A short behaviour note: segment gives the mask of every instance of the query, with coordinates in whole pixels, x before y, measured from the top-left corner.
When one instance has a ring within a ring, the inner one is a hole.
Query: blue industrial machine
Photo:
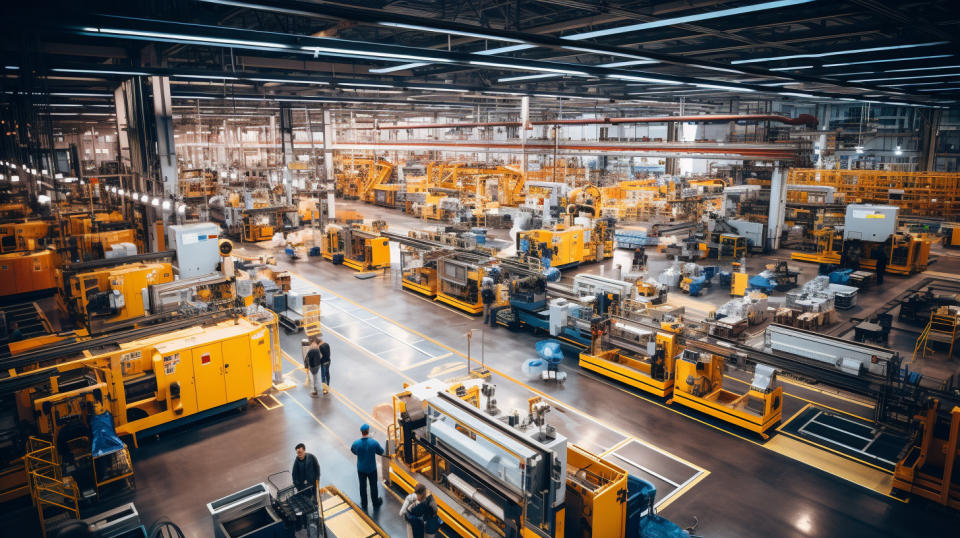
[[[648,481],[629,475],[627,483],[628,494],[627,499],[627,529],[626,536],[644,538],[690,538],[691,534],[674,523],[656,514],[655,506],[656,490],[655,486]]]

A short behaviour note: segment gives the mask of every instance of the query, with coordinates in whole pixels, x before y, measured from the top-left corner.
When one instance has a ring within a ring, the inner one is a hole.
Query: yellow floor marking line
[[[564,402],[542,391],[524,383],[490,366],[485,366],[489,371],[530,391],[544,398],[570,410],[595,423],[623,436],[628,437],[632,435],[616,427],[608,424],[586,412],[570,404]],[[386,320],[403,329],[435,344],[449,351],[462,357],[467,358],[465,354],[399,322],[385,315],[371,309],[337,293],[330,289],[315,283],[299,274],[289,271],[291,275],[304,281],[319,289],[350,303]],[[699,470],[706,470],[682,458],[663,449],[639,439],[635,440],[650,448]],[[480,365],[479,359],[471,358],[471,362]],[[388,364],[388,368],[395,370],[392,365]]]
[[[284,406],[273,394],[258,396],[255,400],[268,411],[276,409]],[[276,404],[267,406],[269,405],[262,400],[266,398],[271,398]]]
[[[328,426],[316,416],[313,412],[308,409],[298,400],[288,393],[281,393],[287,395],[294,403],[305,411],[323,428],[345,448],[345,449],[350,447],[342,438],[337,435],[335,431]]]
[[[823,408],[833,411],[847,414],[854,417],[873,422],[869,418],[860,416],[855,414],[835,408],[831,406],[802,397],[795,394],[784,391],[783,394],[803,401]],[[724,377],[750,386],[750,383],[737,378],[726,375]]]
[[[453,355],[449,351],[448,353],[435,357],[418,362],[406,367],[401,370],[407,372],[408,371],[427,364],[437,361],[448,358]]]
[[[329,327],[324,325],[327,331],[331,333],[351,346],[361,351],[375,361],[381,364],[402,377],[406,380],[412,383],[417,383],[414,379],[387,361],[379,357],[360,345],[355,343],[344,335]]]
[[[465,370],[465,363],[457,361],[457,362],[448,363],[436,367],[431,370],[427,378],[442,378],[442,377],[460,370]]]
[[[374,417],[357,404],[338,391],[329,386],[328,389],[334,396],[362,418],[368,421],[370,425],[384,433],[386,433],[386,425],[382,424],[379,420]]]
[[[477,317],[471,316],[452,307],[450,307],[444,304],[419,295],[415,292],[411,291],[407,293],[413,296],[418,299],[433,305],[441,308],[459,316],[472,320],[478,319]]]
[[[628,444],[635,439],[632,437],[627,437],[622,440],[600,454],[600,456],[606,456],[611,453]]]
[[[891,495],[893,475],[864,465],[852,464],[848,458],[831,453],[797,440],[787,435],[777,435],[767,442],[764,446],[773,451],[816,468],[843,479],[871,490],[884,496],[902,502],[907,502]]]
[[[709,471],[702,470],[693,478],[680,488],[672,492],[668,497],[657,504],[656,508],[658,511],[666,509],[668,506],[690,490],[696,485],[710,474]]]
[[[782,421],[780,425],[775,430],[780,431],[801,414],[814,404],[808,403],[798,411],[785,421]]]
[[[931,276],[939,278],[947,279],[952,280],[960,280],[960,275],[950,273],[936,272],[927,270],[924,273],[925,276]]]

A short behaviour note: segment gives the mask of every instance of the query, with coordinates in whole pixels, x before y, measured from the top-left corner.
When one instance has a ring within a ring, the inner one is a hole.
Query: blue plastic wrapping
[[[537,342],[535,346],[539,356],[544,360],[550,363],[558,363],[562,361],[564,357],[560,342],[557,340],[550,339]]]
[[[92,435],[91,452],[93,457],[98,457],[115,452],[124,448],[124,444],[116,434],[111,413],[104,412],[100,414],[91,416],[89,422]]]
[[[685,530],[668,520],[657,515],[650,515],[641,519],[639,526],[639,536],[642,538],[689,538],[690,534]]]
[[[554,267],[551,267],[546,269],[543,273],[548,283],[549,282],[556,282],[560,280],[561,276],[560,270]]]

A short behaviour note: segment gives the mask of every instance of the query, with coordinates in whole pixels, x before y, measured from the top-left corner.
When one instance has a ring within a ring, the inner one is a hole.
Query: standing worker
[[[357,465],[362,509],[366,511],[368,506],[367,501],[367,488],[369,484],[371,498],[375,509],[379,507],[383,502],[378,493],[377,484],[377,472],[376,455],[384,455],[384,449],[376,440],[369,436],[370,426],[365,423],[360,427],[362,437],[354,441],[351,447],[351,452],[357,456]]]
[[[484,325],[489,324],[491,320],[491,308],[496,299],[496,294],[492,285],[484,285],[484,286],[481,292],[481,296],[483,307]]]
[[[293,466],[292,472],[293,482],[297,491],[303,491],[312,488],[316,491],[319,485],[320,469],[317,458],[312,454],[306,452],[304,443],[298,443],[295,448],[296,456]]]
[[[319,346],[319,342],[317,338],[311,338],[310,342],[309,349],[304,359],[304,365],[308,370],[313,380],[313,389],[311,393],[311,397],[317,397],[321,382],[320,377],[318,374],[321,366],[322,356]]]
[[[24,339],[22,332],[19,328],[18,322],[14,321],[10,326],[10,331],[8,337],[8,342],[15,342],[20,341]]]
[[[887,254],[886,250],[881,248],[879,253],[876,257],[876,262],[877,284],[878,286],[883,284],[883,280],[886,267],[888,262],[887,258]]]
[[[633,256],[632,268],[637,270],[641,270],[645,267],[646,263],[646,259],[645,250],[643,246],[639,246],[635,248]]]
[[[320,371],[323,394],[327,394],[329,391],[330,379],[330,348],[329,344],[323,341],[322,336],[318,335],[315,340],[319,343],[318,348],[320,355]]]

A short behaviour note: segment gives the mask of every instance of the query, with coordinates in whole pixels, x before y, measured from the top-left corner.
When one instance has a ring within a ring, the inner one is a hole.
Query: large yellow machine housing
[[[0,225],[0,253],[5,253],[23,251],[31,251],[37,249],[41,240],[48,236],[50,229],[50,223],[43,221],[25,221],[27,222],[9,223]]]
[[[608,334],[610,322],[608,321],[592,328],[593,336],[590,348],[579,354],[579,366],[660,397],[667,397],[673,392],[675,362],[683,350],[679,335],[665,331],[636,331],[626,330],[618,331],[615,325],[612,330],[617,334],[618,347],[608,347],[604,344]],[[646,349],[651,343],[655,353],[650,354]],[[625,348],[629,346],[635,350]]]
[[[255,319],[241,317],[206,327],[193,327],[122,344],[115,350],[57,365],[48,387],[24,389],[19,396],[20,405],[26,404],[34,415],[41,433],[50,433],[52,420],[44,414],[54,403],[96,391],[103,393],[102,404],[111,412],[119,435],[132,435],[135,443],[138,435],[150,430],[157,431],[172,422],[213,412],[224,405],[243,403],[271,387],[277,334],[276,317],[272,315]],[[75,382],[80,376],[86,379],[79,389]]]
[[[518,252],[525,251],[527,255],[540,259],[549,259],[551,267],[561,268],[574,266],[584,263],[599,262],[612,257],[614,252],[612,234],[602,220],[598,220],[591,229],[578,225],[566,227],[561,225],[554,229],[541,229],[519,232],[516,239]]]
[[[323,236],[321,243],[321,253],[324,258],[335,263],[341,263],[345,266],[358,271],[367,271],[390,267],[390,258],[389,239],[382,237],[375,231],[363,225],[330,225]]]
[[[144,316],[147,312],[149,305],[144,304],[143,290],[152,285],[172,282],[174,278],[171,263],[135,263],[96,270],[71,276],[69,280],[69,293],[74,302],[74,308],[83,320],[89,324],[91,316],[100,313],[106,314],[102,320],[106,322],[117,322]],[[96,305],[91,313],[91,300],[106,300],[104,295],[113,292],[122,297],[122,306],[110,309],[110,313],[103,312],[102,307],[110,305]]]

